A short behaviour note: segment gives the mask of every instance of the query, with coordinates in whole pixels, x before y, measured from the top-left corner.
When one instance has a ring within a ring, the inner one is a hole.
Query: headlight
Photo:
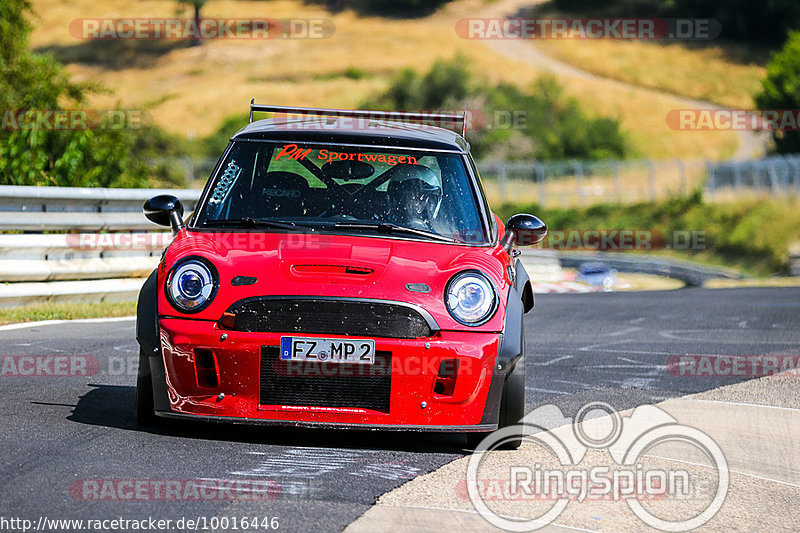
[[[487,277],[476,271],[465,271],[453,277],[448,283],[445,296],[447,309],[456,321],[469,326],[477,326],[486,322],[494,313],[497,307],[497,297],[493,286]]]
[[[216,294],[217,282],[217,275],[213,265],[199,258],[190,258],[178,264],[173,270],[167,281],[167,291],[171,304],[178,310],[189,313],[198,312],[209,305]]]

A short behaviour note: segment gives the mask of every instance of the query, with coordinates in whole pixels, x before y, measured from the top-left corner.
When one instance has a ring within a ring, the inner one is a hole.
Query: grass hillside
[[[724,46],[700,46],[690,47],[680,43],[657,43],[640,41],[602,40],[588,46],[580,41],[552,40],[540,44],[543,51],[560,60],[597,75],[698,100],[708,101],[727,107],[750,109],[754,108],[753,97],[760,89],[760,81],[765,75],[766,53],[751,53],[739,45],[728,44]]]
[[[537,46],[550,56],[585,71],[634,85],[658,90],[692,99],[711,102],[723,106],[749,109],[753,108],[753,96],[760,90],[760,81],[766,73],[765,65],[769,58],[769,51],[765,45],[726,41],[668,41],[662,42],[606,39],[587,42],[573,39],[537,41]],[[591,16],[587,14],[575,13],[568,15],[559,12],[548,3],[526,11],[529,17],[553,18]]]
[[[502,9],[532,3],[519,0],[504,1],[458,0],[426,18],[407,20],[361,17],[349,10],[332,15],[318,5],[295,0],[252,1],[210,0],[203,8],[203,17],[327,18],[337,27],[333,37],[322,40],[214,40],[194,48],[183,42],[133,41],[80,41],[69,35],[69,23],[76,18],[119,17],[190,17],[190,11],[180,9],[177,2],[162,0],[70,0],[34,0],[35,18],[31,45],[39,51],[48,51],[67,64],[75,80],[97,82],[108,90],[90,96],[89,105],[100,108],[115,106],[148,110],[157,124],[187,137],[204,137],[214,132],[226,117],[246,111],[249,100],[290,105],[337,107],[353,107],[386,87],[397,70],[407,67],[426,72],[437,59],[449,59],[459,54],[467,58],[475,71],[494,82],[507,81],[526,88],[545,71],[525,58],[496,52],[482,41],[460,39],[453,30],[457,20],[472,16],[490,16]],[[665,123],[666,114],[680,105],[667,94],[608,85],[600,81],[557,76],[569,95],[579,98],[587,111],[619,118],[632,143],[634,154],[662,159],[678,157],[719,159],[731,156],[739,143],[733,132],[683,132],[670,130]],[[703,78],[697,71],[699,63],[723,79],[729,71],[732,81],[692,91],[691,95],[721,102],[738,102],[751,85],[736,81],[762,71],[745,69],[741,74],[726,55],[682,48],[678,59],[665,61],[676,49],[649,43],[645,53],[634,46],[627,50],[622,64],[606,59],[608,77],[622,79],[640,60],[655,66],[645,70],[658,71],[668,62],[663,77],[670,79]],[[581,59],[569,59],[587,67],[617,53],[616,45],[632,43],[569,42]],[[559,42],[553,54],[567,56]],[[642,76],[629,74],[634,81]]]

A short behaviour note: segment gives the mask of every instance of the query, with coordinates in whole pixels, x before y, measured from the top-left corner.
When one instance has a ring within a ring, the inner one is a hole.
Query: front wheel
[[[498,420],[498,430],[519,424],[524,415],[525,399],[525,361],[522,357],[513,369],[507,376],[504,382]],[[466,434],[468,449],[473,450],[478,446],[483,439],[492,434],[492,432],[472,432]],[[502,445],[495,448],[502,450],[514,450],[520,448],[522,441],[522,434],[509,439],[505,439]]]
[[[507,375],[503,385],[498,421],[498,430],[520,424],[525,412],[526,374],[524,348],[524,334],[523,336],[523,353],[512,371]],[[475,449],[485,437],[491,434],[486,432],[466,433],[468,449]],[[508,450],[515,450],[521,446],[523,434],[507,440],[497,449]]]
[[[524,355],[522,356],[506,379],[504,385],[500,408],[498,429],[501,429],[519,424],[525,413],[525,383],[526,379],[525,360]],[[508,450],[518,449],[521,445],[522,441],[522,434],[517,437],[506,441],[500,448]]]

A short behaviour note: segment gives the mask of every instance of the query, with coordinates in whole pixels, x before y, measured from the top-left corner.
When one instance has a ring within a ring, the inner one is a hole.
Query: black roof
[[[337,117],[290,118],[263,119],[249,124],[232,136],[231,140],[262,140],[296,142],[347,144],[441,150],[465,153],[469,151],[469,145],[458,133],[442,128],[425,125],[361,118]]]

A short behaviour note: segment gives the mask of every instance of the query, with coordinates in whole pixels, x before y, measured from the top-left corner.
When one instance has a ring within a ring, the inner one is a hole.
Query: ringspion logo
[[[467,495],[477,512],[491,525],[509,531],[521,532],[538,530],[555,521],[571,502],[592,501],[624,501],[632,513],[648,526],[665,531],[689,531],[706,523],[716,515],[726,499],[730,476],[726,457],[714,440],[696,428],[678,423],[671,415],[652,405],[639,406],[625,417],[604,402],[589,402],[581,407],[574,418],[566,417],[556,405],[544,405],[526,415],[517,425],[504,428],[490,434],[477,447],[468,462],[466,480]],[[694,454],[699,453],[708,459],[710,467],[698,474],[680,463],[654,463],[650,456],[659,445],[679,446]],[[503,444],[521,438],[527,449],[499,469],[494,454]],[[497,501],[525,503],[526,516],[536,516],[527,520],[510,519],[496,506]],[[675,505],[672,520],[664,520],[648,502],[690,502],[690,505]],[[456,485],[456,494],[464,492]]]

